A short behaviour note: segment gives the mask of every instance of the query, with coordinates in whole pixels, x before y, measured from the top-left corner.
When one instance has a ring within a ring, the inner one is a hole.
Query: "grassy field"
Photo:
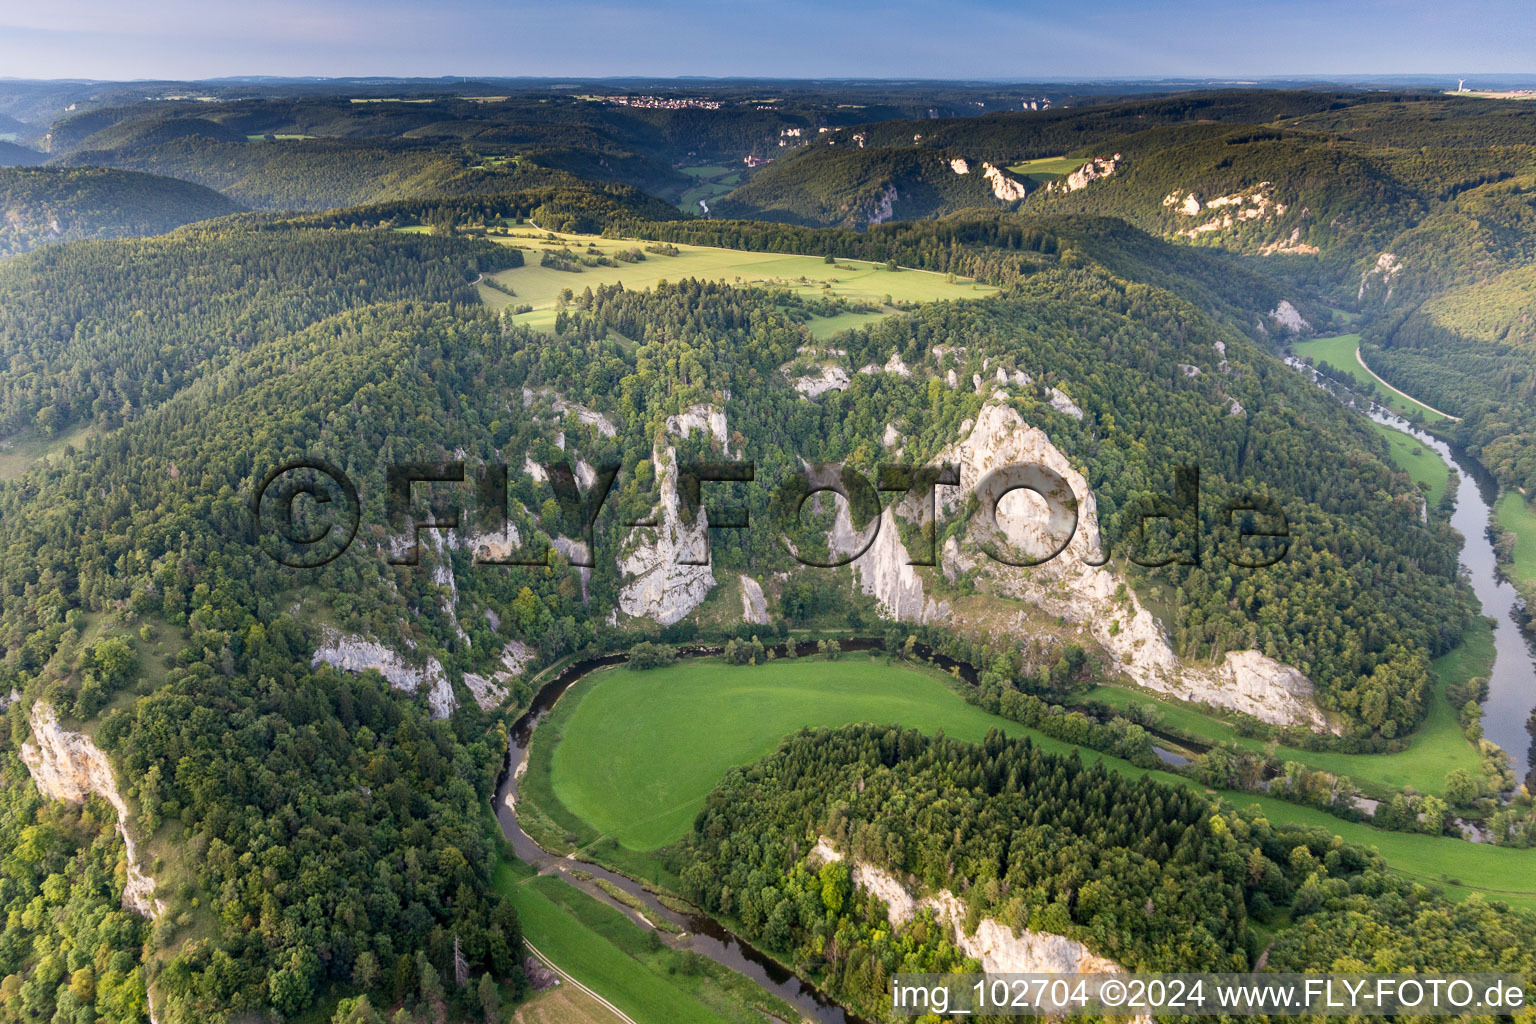
[[[1007,170],[1016,175],[1029,179],[1038,184],[1075,171],[1085,163],[1086,159],[1082,157],[1062,156],[1035,159],[1009,166]]]
[[[1498,524],[1515,535],[1516,543],[1513,560],[1508,572],[1518,581],[1527,582],[1536,581],[1536,510],[1517,491],[1506,491],[1498,500],[1495,506],[1495,513]]]
[[[1449,481],[1450,468],[1436,452],[1410,435],[1382,424],[1373,422],[1373,427],[1387,440],[1393,463],[1407,472],[1415,484],[1424,483],[1429,485],[1427,500],[1430,506],[1434,506],[1444,493]]]
[[[1420,414],[1426,423],[1444,422],[1448,417],[1421,403],[1404,397],[1384,386],[1360,363],[1356,356],[1360,341],[1358,332],[1294,343],[1290,346],[1300,356],[1310,358],[1317,362],[1327,362],[1337,370],[1354,378],[1358,383],[1362,392],[1373,396],[1377,402],[1403,415]]]
[[[699,201],[711,202],[733,190],[743,182],[743,172],[740,167],[708,166],[680,168],[681,173],[694,180],[694,184],[680,195],[678,202],[679,207],[691,213],[700,213]]]
[[[789,1006],[748,979],[699,956],[666,947],[617,910],[552,875],[530,877],[526,865],[501,862],[494,883],[514,904],[526,939],[560,968],[642,1024],[663,1020],[680,1024],[761,1024],[768,1013],[786,1020],[795,1018]],[[602,1016],[561,1019],[617,1021],[616,1016],[587,1000]]]
[[[1388,754],[1350,754],[1276,746],[1275,754],[1283,760],[1294,760],[1337,775],[1345,775],[1372,795],[1383,795],[1410,786],[1422,793],[1443,794],[1445,775],[1457,767],[1478,775],[1481,758],[1461,732],[1456,709],[1444,698],[1446,685],[1489,673],[1493,657],[1492,633],[1484,620],[1476,620],[1461,646],[1433,663],[1437,687],[1425,720],[1404,751]],[[1260,739],[1241,736],[1229,721],[1191,705],[1163,698],[1147,691],[1133,691],[1116,687],[1099,687],[1090,692],[1088,699],[1121,708],[1137,705],[1152,707],[1162,722],[1173,730],[1213,744],[1232,745],[1259,752],[1269,746]]]
[[[79,446],[96,433],[92,426],[78,426],[51,438],[45,438],[32,429],[0,440],[0,481],[16,479],[38,462],[72,444]]]
[[[650,850],[671,843],[687,831],[704,800],[730,767],[758,760],[774,750],[783,737],[803,727],[836,726],[858,722],[899,723],[980,741],[989,728],[1001,726],[1019,734],[1025,730],[966,703],[935,674],[891,668],[882,661],[851,655],[834,662],[807,659],[776,661],[745,670],[714,661],[692,661],[664,671],[611,670],[591,677],[581,690],[567,695],[569,715],[553,753],[554,793],[564,806],[600,831],[612,835],[631,849]],[[707,743],[698,742],[701,708],[708,708]]]
[[[626,289],[647,289],[664,280],[676,281],[691,278],[742,284],[768,284],[788,288],[808,298],[840,298],[862,302],[917,302],[984,297],[997,289],[963,279],[950,284],[946,275],[916,270],[887,271],[882,264],[844,260],[829,265],[820,258],[680,245],[677,257],[648,253],[645,262],[583,268],[578,273],[539,266],[542,250],[567,248],[583,253],[592,245],[605,255],[645,246],[643,242],[577,235],[559,235],[559,241],[549,242],[546,233],[528,230],[493,238],[497,241],[524,247],[525,266],[493,274],[495,281],[514,290],[515,298],[481,284],[481,300],[493,308],[527,304],[534,310],[516,316],[516,321],[545,331],[553,327],[560,292],[568,288],[574,292],[622,281]],[[887,306],[883,314],[843,315],[832,318],[839,324],[829,329],[812,325],[811,333],[818,336],[895,312]]]
[[[619,1024],[620,1018],[591,997],[569,985],[563,984],[537,994],[519,1006],[513,1018],[513,1024]]]
[[[1044,748],[1061,753],[1075,748],[964,704],[936,674],[847,656],[839,663],[805,659],[737,669],[718,662],[696,662],[646,673],[622,669],[593,674],[567,694],[539,730],[523,789],[524,800],[560,801],[555,816],[588,823],[581,836],[606,860],[640,878],[661,871],[659,858],[643,851],[681,838],[705,796],[731,764],[748,763],[774,747],[779,738],[805,725],[898,720],[965,739],[979,738],[990,727],[1030,737]],[[1536,910],[1536,851],[1494,847],[1448,838],[1387,832],[1276,799],[1240,792],[1217,793],[1236,807],[1255,808],[1270,820],[1324,828],[1352,843],[1377,848],[1396,872],[1443,888],[1452,899],[1463,899],[1475,894]],[[1129,776],[1149,775],[1170,785],[1195,786],[1189,779],[1161,771],[1148,772],[1117,758],[1080,748],[1083,760]],[[1432,733],[1426,725],[1417,757],[1450,748],[1443,718]],[[1433,778],[1438,769],[1417,768],[1412,754],[1397,762],[1405,777]],[[594,835],[605,830],[633,849],[594,842]],[[541,797],[532,785],[543,772],[552,783]],[[1464,658],[1481,656],[1469,644]],[[1454,671],[1444,658],[1437,668]]]

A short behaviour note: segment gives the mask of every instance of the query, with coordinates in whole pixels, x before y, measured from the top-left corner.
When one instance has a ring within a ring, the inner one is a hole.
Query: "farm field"
[[[1070,173],[1081,167],[1086,162],[1084,157],[1061,156],[1033,159],[1009,166],[1007,170],[1015,175],[1029,179],[1037,185]]]
[[[945,275],[915,270],[888,271],[880,264],[841,259],[829,265],[820,258],[680,245],[677,257],[648,253],[644,262],[582,268],[580,273],[539,266],[542,250],[567,248],[580,253],[592,248],[609,257],[647,244],[639,241],[566,234],[551,242],[547,233],[530,230],[493,238],[497,241],[524,247],[525,266],[496,273],[493,279],[516,292],[515,297],[480,284],[481,300],[493,308],[527,304],[534,310],[515,316],[515,321],[544,331],[553,328],[559,294],[567,287],[575,292],[621,281],[630,290],[645,290],[664,280],[676,281],[691,278],[742,284],[766,284],[787,288],[807,298],[840,298],[856,302],[883,304],[883,313],[840,314],[831,329],[812,320],[811,333],[817,337],[896,312],[884,302],[909,303],[985,297],[997,289],[961,279],[951,284]]]
[[[1345,775],[1368,792],[1395,791],[1410,786],[1422,793],[1443,794],[1446,774],[1458,767],[1477,774],[1481,759],[1461,731],[1456,710],[1445,697],[1446,686],[1488,673],[1493,657],[1492,634],[1485,621],[1476,620],[1461,646],[1432,663],[1437,687],[1424,722],[1413,735],[1410,745],[1400,753],[1354,754],[1276,747],[1276,756],[1338,775]],[[1120,708],[1139,705],[1153,709],[1161,721],[1171,729],[1209,743],[1260,751],[1269,746],[1263,739],[1241,736],[1229,721],[1191,705],[1163,698],[1148,692],[1101,685],[1088,693],[1089,700]]]
[[[1516,544],[1512,563],[1508,572],[1518,581],[1525,583],[1536,581],[1536,511],[1524,496],[1515,491],[1505,491],[1495,505],[1495,514],[1499,525],[1516,536]]]
[[[592,674],[565,696],[537,733],[524,786],[524,800],[540,799],[532,784],[544,775],[552,785],[542,799],[559,801],[555,814],[579,820],[590,846],[603,843],[613,854],[601,856],[635,875],[657,860],[650,852],[683,837],[706,797],[729,767],[760,759],[785,736],[805,726],[833,726],[862,721],[904,721],[962,739],[979,739],[992,727],[1058,753],[1076,751],[1083,760],[1131,776],[1149,775],[1172,785],[1195,786],[1191,780],[1166,772],[1144,770],[1123,760],[1055,740],[964,703],[935,673],[847,656],[842,661],[777,661],[745,669],[710,660],[643,672],[620,668]],[[1475,844],[1451,838],[1390,832],[1338,819],[1326,812],[1246,792],[1222,791],[1217,794],[1237,808],[1255,808],[1269,820],[1324,828],[1350,842],[1378,849],[1395,872],[1441,887],[1455,900],[1478,894],[1536,910],[1536,851]],[[1421,750],[1451,750],[1443,720],[1432,734],[1426,725]],[[1433,775],[1410,755],[1399,760],[1403,777]]]
[[[1430,424],[1448,420],[1445,415],[1423,404],[1396,393],[1376,379],[1356,358],[1361,336],[1357,332],[1293,343],[1291,347],[1300,356],[1310,358],[1317,362],[1327,362],[1337,370],[1354,378],[1360,385],[1362,392],[1372,395],[1377,402],[1405,416],[1417,414]]]

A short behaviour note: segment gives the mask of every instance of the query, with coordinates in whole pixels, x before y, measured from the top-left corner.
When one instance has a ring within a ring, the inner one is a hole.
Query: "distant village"
[[[612,105],[654,109],[694,109],[715,110],[722,109],[725,105],[723,101],[688,98],[671,98],[648,95],[606,97],[606,102]]]

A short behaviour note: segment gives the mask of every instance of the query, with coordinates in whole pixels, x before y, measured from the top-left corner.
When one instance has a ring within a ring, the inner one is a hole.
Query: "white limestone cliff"
[[[325,627],[321,644],[312,658],[312,665],[328,664],[340,670],[360,674],[371,669],[379,672],[392,687],[410,693],[426,690],[428,703],[434,717],[447,718],[458,704],[441,663],[436,658],[428,658],[425,667],[408,666],[399,654],[382,644]]]
[[[710,434],[716,443],[725,448],[728,442],[727,423],[725,413],[716,406],[705,404],[695,404],[679,414],[667,417],[666,430],[671,435],[682,438],[689,437],[694,430],[701,430]]]
[[[1021,200],[1027,195],[1027,189],[1024,184],[1006,175],[1000,169],[989,163],[983,162],[982,167],[983,175],[990,182],[994,196],[999,200],[1006,202]]]
[[[957,465],[961,485],[939,488],[940,509],[954,511],[990,471],[1013,464],[1035,464],[1055,471],[1070,488],[1078,503],[1078,524],[1064,551],[1048,562],[1028,569],[999,564],[978,551],[971,555],[983,524],[973,524],[964,544],[946,545],[942,562],[946,579],[976,568],[993,593],[1026,601],[1051,614],[1081,625],[1110,657],[1113,666],[1138,685],[1183,699],[1240,711],[1267,722],[1321,729],[1329,725],[1313,700],[1313,689],[1303,674],[1256,651],[1229,652],[1218,666],[1183,665],[1154,616],[1141,605],[1133,590],[1109,567],[1090,563],[1104,563],[1095,498],[1085,479],[1040,429],[1028,425],[1011,405],[988,403],[964,438],[944,450],[936,461]],[[1035,558],[1047,556],[1059,543],[1044,517],[1044,501],[1028,491],[1014,491],[999,503],[998,525],[1011,545]],[[882,587],[891,591],[900,575],[887,566]]]
[[[866,550],[849,564],[862,591],[874,597],[886,614],[897,620],[927,623],[940,620],[949,614],[950,606],[925,595],[923,581],[909,561],[910,555],[901,540],[895,513],[897,505],[883,510],[878,520],[878,531]],[[828,537],[829,551],[836,556],[845,556],[859,550],[867,538],[870,526],[861,531],[854,531],[847,504],[839,501],[833,528]]]
[[[129,814],[128,807],[118,788],[110,761],[88,736],[62,729],[53,706],[39,700],[33,707],[30,720],[33,738],[22,744],[20,754],[40,792],[47,798],[79,804],[92,792],[105,799],[117,812],[119,833],[125,845],[126,863],[122,901],[125,907],[152,919],[164,911],[165,903],[154,897],[155,882],[142,868],[137,844],[127,825]]]
[[[652,460],[656,468],[660,501],[653,518],[657,526],[632,528],[625,553],[619,559],[619,571],[626,580],[619,593],[619,608],[629,616],[650,618],[663,625],[671,625],[684,617],[702,602],[716,583],[711,565],[680,564],[683,560],[702,561],[707,558],[707,516],[702,508],[692,523],[684,523],[676,487],[677,463],[675,448],[655,449]]]
[[[797,377],[791,376],[787,367],[784,372],[790,379],[792,386],[803,396],[809,399],[814,399],[828,391],[846,389],[851,379],[846,370],[839,366],[831,365],[823,365],[814,372]]]
[[[1298,334],[1311,330],[1311,325],[1289,301],[1282,299],[1268,315],[1277,328],[1291,334]]]
[[[768,624],[769,620],[765,595],[758,581],[744,574],[739,576],[743,608],[743,621],[750,624]]]
[[[1026,930],[1018,932],[993,918],[982,918],[973,934],[966,931],[967,906],[950,890],[941,890],[934,895],[916,899],[894,875],[868,863],[856,860],[850,863],[850,875],[855,887],[885,902],[888,921],[894,929],[904,926],[919,914],[930,911],[935,919],[953,932],[955,945],[967,956],[979,960],[985,973],[1125,973],[1125,969],[1113,960],[1095,954],[1081,942],[1062,935]],[[837,862],[845,858],[822,836],[808,857],[814,863]]]
[[[485,710],[495,709],[505,701],[512,681],[523,674],[526,668],[537,656],[537,652],[520,641],[513,640],[504,646],[500,660],[502,668],[488,677],[473,673],[464,673],[464,683],[473,696],[478,706]]]
[[[1091,159],[1062,179],[1050,182],[1047,187],[1048,192],[1060,191],[1069,193],[1081,190],[1093,182],[1114,175],[1119,168],[1122,154],[1117,153],[1108,158],[1096,157]]]
[[[1373,284],[1378,284],[1385,289],[1384,300],[1390,300],[1393,292],[1393,280],[1402,269],[1402,265],[1397,256],[1390,252],[1383,252],[1378,257],[1376,263],[1362,274],[1357,299],[1363,299]]]

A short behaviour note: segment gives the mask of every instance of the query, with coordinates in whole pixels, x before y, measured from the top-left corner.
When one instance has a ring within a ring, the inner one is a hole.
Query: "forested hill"
[[[897,972],[978,971],[958,940],[989,919],[1009,928],[1065,935],[1133,971],[1248,971],[1263,953],[1271,969],[1297,971],[1380,968],[1530,971],[1536,964],[1536,918],[1504,915],[1477,900],[1457,906],[1388,874],[1375,853],[1342,844],[1326,830],[1287,827],[1216,810],[1200,794],[1144,779],[1134,781],[993,733],[981,744],[968,744],[883,725],[800,733],[761,763],[731,772],[700,813],[681,855],[683,884],[706,908],[740,923],[749,937],[810,974],[839,998],[876,1020],[890,1018],[889,980]],[[856,886],[850,860],[884,873],[916,897],[940,897],[903,922],[889,919],[892,893]],[[1260,929],[1288,920],[1267,950]],[[958,898],[948,919],[942,910],[945,892]],[[839,861],[812,851],[832,846]]]
[[[44,162],[47,156],[34,149],[6,141],[0,140],[0,166],[30,166]]]
[[[50,242],[160,234],[190,222],[227,215],[242,209],[237,203],[210,189],[182,180],[108,168],[0,167],[0,256],[13,255]]]
[[[133,419],[238,353],[349,308],[404,298],[438,302],[475,302],[468,285],[483,270],[519,265],[520,251],[468,240],[388,232],[332,232],[276,226],[250,231],[228,223],[214,227],[190,227],[164,237],[50,247],[0,264],[0,429],[10,432],[33,426],[48,435],[74,424],[110,429]]]

